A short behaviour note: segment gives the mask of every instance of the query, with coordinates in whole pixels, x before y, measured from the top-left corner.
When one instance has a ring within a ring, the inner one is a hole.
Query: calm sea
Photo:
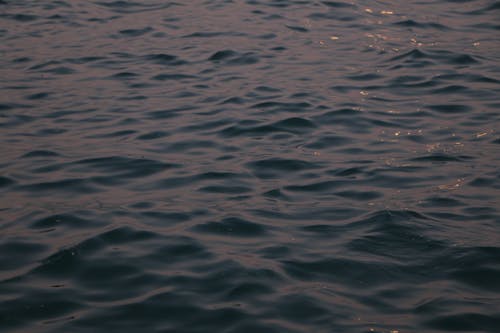
[[[325,1],[287,0],[133,0],[0,0],[0,332],[34,332],[291,333],[376,332],[380,333],[463,332],[500,332],[500,2],[495,0]]]

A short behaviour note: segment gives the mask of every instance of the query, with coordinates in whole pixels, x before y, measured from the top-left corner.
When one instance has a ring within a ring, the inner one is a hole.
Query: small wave
[[[215,234],[228,236],[241,237],[255,237],[265,235],[269,229],[257,223],[248,221],[234,217],[230,218],[226,218],[218,222],[209,222],[195,226],[192,230],[199,232]]]
[[[153,31],[153,28],[149,27],[144,27],[146,28],[138,29],[129,29],[121,30],[118,32],[122,35],[129,37],[136,37],[141,36],[145,34]]]
[[[311,121],[301,118],[294,117],[282,120],[269,124],[260,125],[256,126],[243,126],[233,125],[225,128],[220,131],[219,134],[230,137],[237,136],[244,136],[248,135],[252,136],[261,135],[268,135],[281,132],[296,134],[299,134],[304,132],[308,132],[315,127]]]
[[[231,50],[222,50],[224,51],[219,51],[210,56],[208,60],[217,63],[222,63],[225,65],[249,65],[254,64],[259,62],[259,58],[255,53],[249,52],[241,54],[235,51]]]

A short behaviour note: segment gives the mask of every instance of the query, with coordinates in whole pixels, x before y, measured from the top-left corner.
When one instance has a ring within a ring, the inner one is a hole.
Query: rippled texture
[[[445,331],[500,332],[500,168],[500,81],[499,2],[483,0],[343,1],[259,0],[156,1],[62,1],[0,0],[0,231],[0,331],[7,332],[441,332]]]

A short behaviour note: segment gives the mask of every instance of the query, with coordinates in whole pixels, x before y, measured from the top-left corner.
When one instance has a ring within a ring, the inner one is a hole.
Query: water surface
[[[500,168],[500,81],[499,2],[494,0],[328,1],[270,0],[155,1],[22,1],[0,0],[0,329],[4,332],[411,332],[500,332]]]

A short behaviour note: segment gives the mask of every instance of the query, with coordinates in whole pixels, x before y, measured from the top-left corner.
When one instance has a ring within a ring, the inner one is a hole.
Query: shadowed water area
[[[167,333],[252,332],[500,332],[500,34],[500,2],[494,0],[328,1],[281,0],[111,1],[0,0],[0,332],[163,332]]]

